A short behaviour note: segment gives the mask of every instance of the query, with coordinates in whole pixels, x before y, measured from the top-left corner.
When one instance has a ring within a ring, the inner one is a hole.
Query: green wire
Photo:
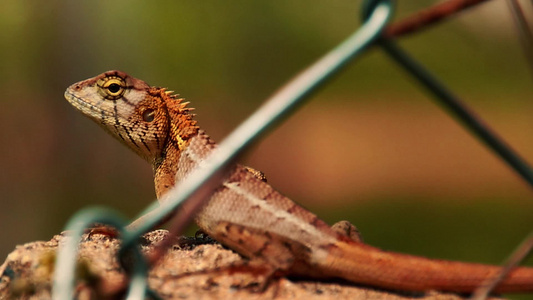
[[[53,278],[52,299],[65,300],[74,298],[75,274],[77,250],[79,242],[86,229],[95,223],[102,223],[112,226],[118,230],[120,235],[124,235],[124,229],[127,224],[126,219],[120,214],[110,209],[106,208],[94,207],[96,208],[87,208],[75,214],[68,222],[66,228],[68,236],[64,237],[57,252]],[[132,300],[140,300],[145,298],[147,287],[147,266],[143,256],[138,247],[132,247],[135,260],[131,277],[131,284],[128,293],[127,299]]]

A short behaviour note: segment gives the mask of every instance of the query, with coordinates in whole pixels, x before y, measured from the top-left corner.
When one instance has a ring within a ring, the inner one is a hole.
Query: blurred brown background
[[[193,103],[201,125],[219,141],[289,78],[333,47],[359,26],[360,1],[194,1],[48,1],[4,0],[0,5],[0,166],[0,217],[1,235],[0,256],[4,257],[15,245],[39,239],[45,240],[60,232],[71,214],[89,205],[107,205],[132,217],[154,199],[151,167],[74,110],[62,97],[66,86],[111,69],[120,69],[151,84],[171,88]],[[525,183],[434,103],[433,99],[378,49],[370,50],[352,64],[343,74],[319,92],[291,118],[256,146],[244,162],[265,172],[272,186],[331,222],[346,218],[359,226],[367,242],[387,249],[435,257],[497,263],[533,228],[533,195]],[[399,42],[473,108],[531,163],[533,156],[533,84],[505,1],[495,0],[463,13],[450,21]],[[400,3],[396,20],[432,3],[418,0],[416,4]]]

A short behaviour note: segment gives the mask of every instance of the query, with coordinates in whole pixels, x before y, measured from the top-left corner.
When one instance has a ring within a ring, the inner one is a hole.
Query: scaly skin
[[[473,292],[487,277],[496,275],[501,268],[495,266],[430,259],[384,251],[371,246],[356,242],[330,227],[315,215],[283,196],[246,167],[235,165],[232,172],[212,196],[196,219],[198,225],[213,238],[244,256],[267,265],[278,274],[292,274],[318,278],[339,277],[357,283],[390,289],[414,291],[434,290],[461,292]],[[74,84],[67,89],[65,96],[72,105],[152,164],[154,170],[156,194],[159,200],[178,181],[182,179],[217,146],[198,126],[187,104],[165,89],[151,86],[120,71],[110,71],[90,79]],[[496,288],[495,292],[533,292],[533,268],[517,268]]]

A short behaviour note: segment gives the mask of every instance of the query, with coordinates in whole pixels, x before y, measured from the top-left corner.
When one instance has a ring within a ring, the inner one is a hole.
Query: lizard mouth
[[[77,96],[76,93],[72,92],[70,87],[65,92],[64,96],[69,103],[79,110],[84,114],[91,117],[96,117],[96,115],[99,117],[112,117],[112,114],[96,105],[89,102],[83,100],[83,98]]]

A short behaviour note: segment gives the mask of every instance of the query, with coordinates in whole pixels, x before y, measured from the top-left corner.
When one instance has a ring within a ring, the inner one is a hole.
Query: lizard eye
[[[154,120],[155,116],[155,111],[152,109],[147,109],[142,113],[142,117],[145,122],[152,122]]]
[[[124,93],[126,89],[126,85],[125,81],[121,78],[116,76],[112,76],[110,77],[106,77],[98,81],[98,85],[100,94],[105,98],[109,100],[116,100],[120,98]]]
[[[121,88],[119,84],[115,83],[113,83],[109,85],[107,89],[112,93],[117,94],[115,93],[119,93]]]

